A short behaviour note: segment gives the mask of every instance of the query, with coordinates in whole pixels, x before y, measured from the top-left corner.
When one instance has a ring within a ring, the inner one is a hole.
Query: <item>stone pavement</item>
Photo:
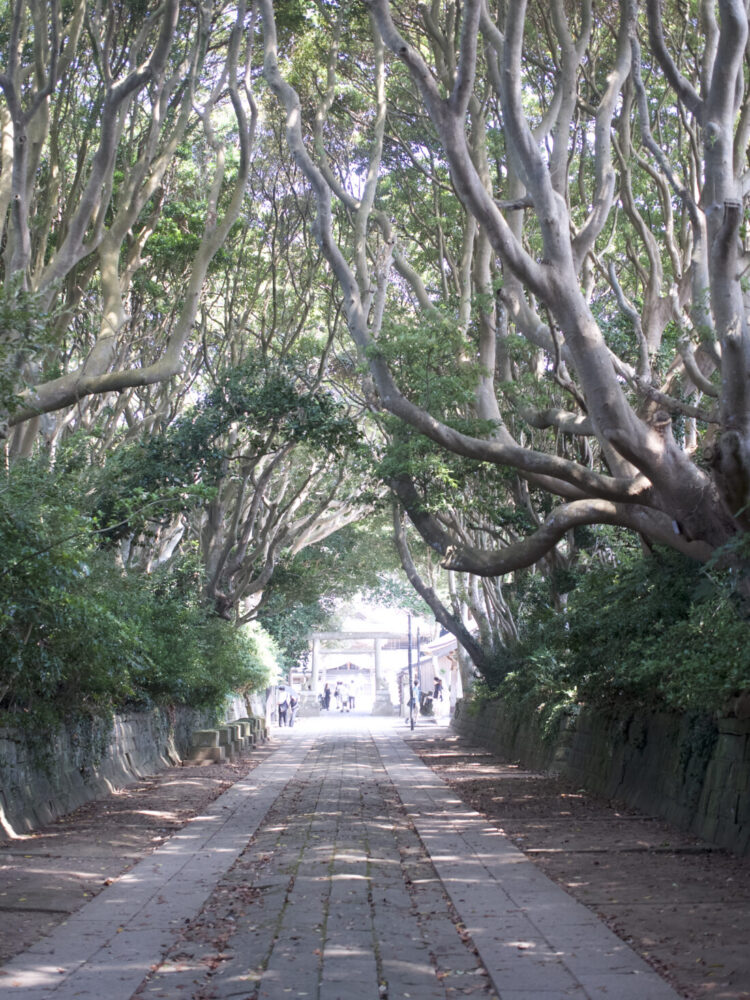
[[[439,777],[423,764],[401,738],[403,722],[356,716],[303,719],[295,729],[276,730],[277,750],[154,853],[148,856],[45,938],[0,969],[2,994],[32,1000],[129,1000],[134,997],[204,1000],[278,1000],[303,996],[315,1000],[439,1000],[468,995],[505,1000],[595,1000],[676,1000],[677,994],[585,908],[552,883],[493,827],[459,800]]]

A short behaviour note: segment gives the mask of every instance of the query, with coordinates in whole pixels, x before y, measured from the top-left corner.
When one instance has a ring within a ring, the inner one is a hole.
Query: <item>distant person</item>
[[[327,711],[330,710],[331,696],[331,691],[330,686],[327,682],[325,685],[323,697],[323,706]]]
[[[350,686],[348,692],[348,696],[349,710],[353,710],[355,706],[355,696],[354,692]]]
[[[288,723],[289,727],[293,727],[296,713],[299,701],[294,692],[290,692],[288,714]]]
[[[279,726],[287,726],[287,716],[289,708],[289,696],[285,688],[279,691],[278,714]]]
[[[342,682],[338,681],[334,689],[333,693],[337,711],[342,711]]]
[[[349,702],[349,687],[347,682],[341,682],[341,706],[340,710],[347,713],[350,709]]]
[[[416,681],[412,687],[407,707],[409,708],[410,712],[415,710],[417,705],[415,697],[416,691]]]
[[[443,700],[443,683],[441,678],[436,677],[434,681],[433,700]]]

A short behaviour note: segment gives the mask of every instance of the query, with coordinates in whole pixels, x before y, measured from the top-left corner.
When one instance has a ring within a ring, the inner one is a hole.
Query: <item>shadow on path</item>
[[[352,716],[308,721],[273,734],[279,748],[173,837],[54,931],[0,970],[7,994],[33,1000],[130,1000],[131,996],[266,1000],[305,996],[318,1000],[398,1000],[438,1000],[467,995],[523,1000],[606,998],[620,1000],[673,1000],[678,995],[585,908],[548,880],[497,829],[463,803],[438,775],[425,766],[402,739],[403,722]]]

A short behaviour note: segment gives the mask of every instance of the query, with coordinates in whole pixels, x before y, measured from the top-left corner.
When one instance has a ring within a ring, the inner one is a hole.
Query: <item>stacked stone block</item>
[[[190,746],[190,735],[202,722],[201,714],[189,709],[178,709],[173,712],[156,710],[117,716],[111,725],[105,721],[89,726],[87,730],[72,726],[45,735],[43,743],[31,739],[20,729],[0,728],[0,839],[28,832],[53,821],[85,803],[176,763]]]
[[[205,729],[194,732],[192,736],[192,743],[189,756],[184,759],[183,764],[192,763],[216,763],[226,759],[225,747],[219,745],[219,729]]]
[[[586,708],[561,720],[555,733],[546,732],[537,714],[531,709],[499,701],[485,703],[475,714],[459,710],[453,725],[460,733],[482,744],[506,759],[519,761],[526,767],[560,773],[593,792],[622,802],[639,811],[667,820],[678,828],[741,855],[750,855],[750,718],[639,712],[607,713]]]

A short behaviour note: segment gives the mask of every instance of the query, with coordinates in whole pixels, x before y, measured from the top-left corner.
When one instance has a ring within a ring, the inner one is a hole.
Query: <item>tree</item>
[[[331,395],[314,386],[310,389],[294,370],[255,367],[242,381],[228,379],[214,391],[206,409],[210,412],[222,403],[232,414],[226,430],[225,456],[216,495],[202,512],[198,531],[207,572],[209,594],[221,615],[245,621],[255,617],[257,604],[282,555],[289,559],[308,546],[319,542],[362,514],[361,490],[356,476],[349,486],[344,485],[352,470],[351,452],[356,450],[358,434],[354,423]]]
[[[195,540],[199,547],[205,573],[204,594],[219,616],[242,624],[255,617],[255,609],[281,558],[289,559],[362,515],[368,504],[355,468],[360,432],[343,404],[316,383],[308,384],[305,366],[252,358],[228,371],[215,373],[215,384],[161,432],[116,450],[95,478],[96,511],[104,538],[119,545],[122,563],[131,569],[149,571]]]
[[[308,546],[292,557],[284,560],[265,589],[256,611],[257,620],[274,637],[284,656],[287,667],[291,668],[309,654],[309,636],[311,632],[336,629],[341,612],[356,594],[368,603],[399,609],[408,608],[422,617],[426,609],[398,571],[398,559],[394,551],[388,518],[376,510],[369,513],[367,519],[343,527],[319,543]]]
[[[4,139],[0,153],[0,224],[3,236],[2,268],[5,323],[0,335],[0,365],[16,374],[16,385],[0,401],[5,423],[18,428],[12,440],[13,452],[29,453],[39,426],[39,416],[75,406],[74,414],[86,409],[85,399],[166,381],[182,374],[208,268],[238,218],[248,181],[256,111],[250,86],[251,55],[247,45],[245,4],[189,6],[169,0],[152,13],[138,3],[90,4],[83,0],[65,6],[53,0],[43,3],[3,3],[5,71],[0,73],[1,113]],[[163,235],[165,217],[180,218],[178,168],[199,140],[190,231],[180,246],[182,289],[171,301],[160,296],[159,272],[142,273],[156,262],[149,239]],[[29,313],[29,299],[44,322],[44,339],[30,340],[26,326],[14,320]],[[49,418],[45,426],[48,440],[62,423]]]
[[[366,80],[338,82],[340,4],[314,8],[320,29],[333,39],[325,86],[314,110],[282,71],[271,0],[262,0],[266,79],[285,110],[287,143],[316,200],[316,238],[342,293],[347,325],[375,388],[373,402],[450,452],[513,470],[547,511],[540,525],[522,538],[489,548],[475,545],[425,516],[421,520],[450,568],[492,577],[535,563],[579,525],[614,524],[703,561],[730,542],[733,560],[744,561],[738,544],[748,527],[750,491],[750,344],[744,288],[743,203],[746,191],[750,104],[747,71],[748,15],[743,4],[726,0],[690,8],[629,0],[603,6],[529,3],[436,2],[420,7],[368,0],[369,24],[348,20]],[[439,318],[464,336],[455,367],[480,364],[470,407],[433,409],[414,400],[388,356],[388,316],[434,335]],[[416,204],[429,223],[410,233],[400,227],[394,192],[408,173],[410,194],[421,175],[438,211],[428,212],[424,192]],[[347,147],[340,149],[333,115],[355,119],[360,127]],[[490,431],[471,433],[466,417],[490,423]]]

